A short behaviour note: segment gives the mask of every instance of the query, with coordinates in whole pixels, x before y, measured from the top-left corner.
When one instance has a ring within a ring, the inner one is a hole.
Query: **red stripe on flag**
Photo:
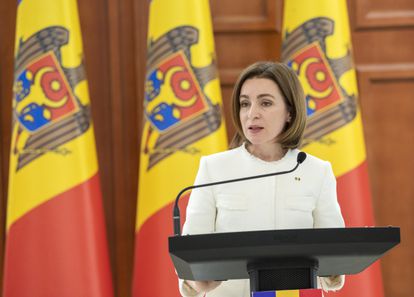
[[[324,293],[325,297],[357,297],[361,296],[366,297],[382,297],[384,296],[382,284],[382,278],[379,261],[369,267],[364,271],[358,274],[354,275],[346,276],[345,284],[341,291]]]
[[[172,203],[161,209],[147,220],[136,234],[135,254],[134,265],[135,269],[133,279],[133,292],[132,296],[141,297],[151,296],[164,297],[181,297],[178,288],[178,278],[175,272],[174,267],[168,252],[168,237],[174,235],[172,218],[173,204]],[[180,201],[181,219],[182,224],[185,219],[185,211],[189,196],[187,195],[182,197]]]
[[[112,282],[108,258],[106,237],[99,181],[99,176],[95,175],[92,179],[57,196],[29,212],[12,224],[7,235],[4,280],[4,297],[72,297],[77,296],[98,297],[108,297],[113,296]]]
[[[361,165],[357,167],[353,170],[337,178],[338,190],[338,198],[347,227],[353,227],[374,226],[374,221],[369,182],[367,164],[365,160]],[[382,278],[379,261],[359,274],[346,277],[345,286],[338,292],[330,292],[325,296],[346,297],[360,296],[369,297],[383,297]]]
[[[323,297],[323,294],[321,289],[303,289],[299,290],[299,297]]]
[[[374,226],[374,221],[373,212],[369,182],[367,164],[365,160],[363,163],[354,169],[343,175],[337,178],[338,194],[338,198],[347,227]]]

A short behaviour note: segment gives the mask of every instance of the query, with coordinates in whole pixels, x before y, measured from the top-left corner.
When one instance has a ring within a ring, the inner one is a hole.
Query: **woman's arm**
[[[314,223],[314,228],[335,228],[344,227],[345,225],[337,198],[336,179],[332,170],[332,168],[329,162],[326,162],[325,173],[323,178],[319,196],[317,199],[316,204],[315,210],[313,211]]]
[[[326,162],[325,174],[320,192],[313,215],[314,217],[314,228],[336,228],[345,226],[337,198],[336,179],[332,170],[330,163]],[[335,275],[337,276],[323,277],[319,278],[322,289],[326,291],[335,291],[340,289],[344,286],[345,279],[345,275]]]
[[[192,189],[186,212],[186,218],[182,233],[183,235],[192,234],[199,234],[212,233],[215,231],[216,209],[216,204],[212,186],[210,187]],[[211,182],[208,170],[208,166],[205,158],[201,158],[198,172],[194,184],[201,184]]]
[[[216,208],[214,194],[211,187],[204,188],[194,189],[191,193],[186,213],[186,220],[183,229],[182,235],[211,233],[215,231]],[[213,281],[197,281],[183,280],[179,279],[179,289],[182,296],[187,297],[199,297],[204,295],[204,293],[211,291],[221,284],[221,282]],[[211,182],[208,171],[207,164],[204,158],[201,158],[198,173],[194,184],[199,184]]]

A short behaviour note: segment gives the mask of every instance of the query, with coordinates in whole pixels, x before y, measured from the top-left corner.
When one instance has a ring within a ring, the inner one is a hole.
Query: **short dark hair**
[[[253,64],[244,69],[240,75],[234,87],[232,97],[232,118],[236,129],[236,133],[230,145],[231,148],[239,147],[244,142],[249,142],[246,138],[243,132],[240,120],[240,103],[239,99],[242,86],[246,80],[254,78],[264,78],[269,79],[275,82],[279,88],[281,92],[291,118],[282,132],[278,137],[278,141],[284,149],[291,149],[299,147],[303,138],[306,122],[306,104],[303,89],[295,72],[285,64],[268,61],[261,61]]]

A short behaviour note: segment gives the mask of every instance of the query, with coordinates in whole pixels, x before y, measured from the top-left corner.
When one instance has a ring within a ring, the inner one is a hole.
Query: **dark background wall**
[[[402,227],[402,244],[383,259],[382,264],[386,297],[407,297],[412,295],[412,281],[414,277],[414,192],[412,167],[414,163],[411,153],[414,149],[414,2],[410,0],[348,0],[355,62],[359,81],[359,88],[376,222],[378,226],[392,225]],[[79,0],[79,8],[95,129],[112,266],[117,297],[130,296],[130,286],[133,258],[136,197],[138,183],[139,147],[142,118],[142,102],[144,82],[148,4],[148,0]],[[278,60],[280,56],[283,0],[210,0],[211,5],[217,56],[229,137],[233,132],[229,115],[231,90],[236,77],[242,68],[257,60]],[[14,37],[16,10],[16,0],[1,0],[0,6],[0,266],[3,260],[5,234],[4,229],[7,202],[8,158],[10,143]]]

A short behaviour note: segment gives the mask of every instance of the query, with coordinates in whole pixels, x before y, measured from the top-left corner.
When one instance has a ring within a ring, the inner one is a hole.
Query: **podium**
[[[250,279],[250,291],[286,290],[316,288],[316,276],[347,275],[359,273],[376,261],[385,253],[400,242],[400,229],[396,227],[368,227],[364,228],[341,228],[278,230],[255,231],[176,236],[169,237],[169,252],[179,278],[189,280],[215,280]]]

